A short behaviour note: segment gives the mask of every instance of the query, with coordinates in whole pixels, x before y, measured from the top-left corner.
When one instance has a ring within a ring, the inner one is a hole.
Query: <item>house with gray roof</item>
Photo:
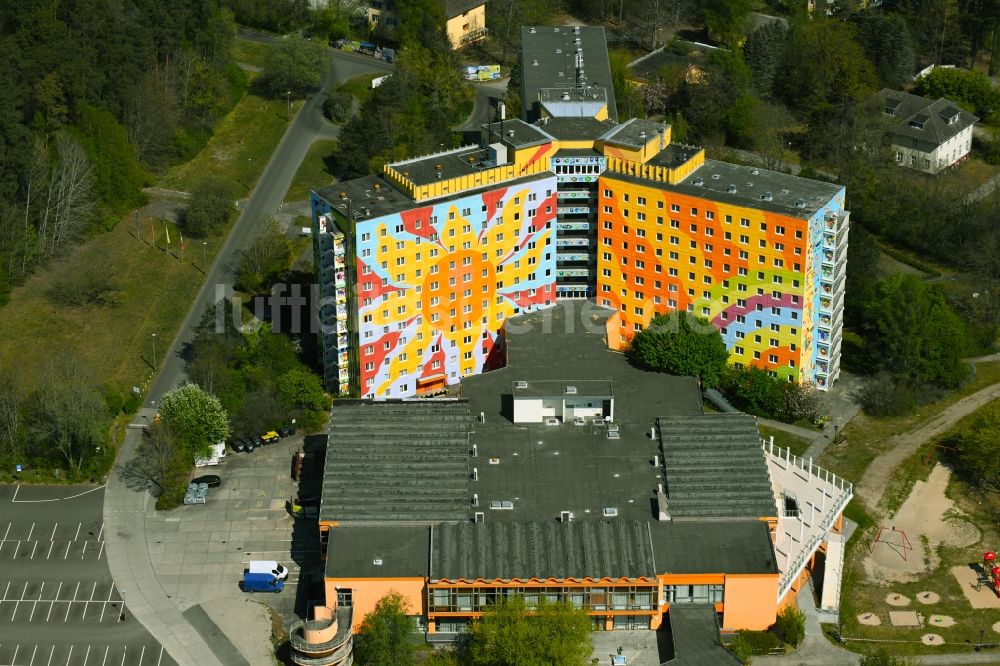
[[[875,94],[877,106],[889,126],[886,133],[894,152],[896,164],[932,174],[959,163],[967,157],[971,149],[973,126],[979,120],[976,116],[962,109],[955,103],[944,98],[932,101],[919,96],[886,88]]]

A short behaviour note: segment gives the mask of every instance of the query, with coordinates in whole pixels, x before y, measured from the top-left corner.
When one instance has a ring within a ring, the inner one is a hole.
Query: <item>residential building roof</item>
[[[668,625],[665,629],[669,636],[673,650],[673,658],[665,662],[664,666],[735,666],[740,663],[731,652],[723,647],[720,640],[717,616],[714,606],[709,604],[672,604],[667,615]]]
[[[522,30],[521,70],[522,80],[522,115],[529,123],[539,118],[539,102],[541,89],[573,89],[577,88],[602,89],[606,99],[609,118],[616,120],[617,114],[604,28],[599,26],[524,26]],[[578,49],[582,50],[584,86],[578,85]]]
[[[879,110],[885,117],[891,118],[894,123],[887,132],[893,144],[916,148],[929,152],[976,123],[980,119],[949,100],[942,98],[932,101],[916,95],[884,88],[876,94]]]
[[[499,139],[516,149],[552,142],[555,138],[537,125],[527,123],[517,118],[508,118],[501,123],[483,124],[482,128],[493,133],[489,137],[488,144]]]
[[[658,419],[657,425],[662,453],[669,516],[674,520],[735,519],[744,518],[757,521],[762,517],[778,515],[774,492],[763,453],[755,418],[745,414],[708,414],[691,417],[680,416]]]
[[[388,401],[348,400],[335,402],[332,410],[319,520],[342,523],[425,523],[446,520],[467,520],[469,500],[469,434],[473,425],[467,404],[460,400]]]
[[[486,0],[444,0],[445,14],[446,18],[450,19],[463,14],[475,8],[486,4]]]
[[[332,540],[327,554],[326,569],[328,575],[346,578],[381,578],[426,577],[429,573],[429,559],[431,531],[427,525],[349,526],[336,528],[336,538]]]
[[[604,142],[638,149],[643,147],[661,132],[665,132],[668,126],[666,124],[642,119],[633,118],[611,129],[600,137]]]
[[[721,204],[730,204],[769,211],[797,218],[808,218],[844,190],[843,186],[772,171],[757,167],[737,165],[706,159],[704,163],[683,180],[675,184],[670,184],[630,175],[607,171],[601,177],[647,185],[667,191],[674,191],[711,200]],[[656,165],[658,156],[649,161]]]
[[[615,127],[616,123],[610,120],[598,120],[594,118],[576,117],[552,117],[541,120],[541,128],[550,135],[557,139],[570,141],[577,140],[584,141],[589,140],[594,141],[610,129]]]

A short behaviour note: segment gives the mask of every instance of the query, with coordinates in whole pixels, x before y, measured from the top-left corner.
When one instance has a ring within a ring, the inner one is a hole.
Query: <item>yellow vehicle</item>
[[[267,445],[272,444],[280,440],[280,437],[277,432],[273,431],[269,431],[259,436],[260,443],[263,445]]]

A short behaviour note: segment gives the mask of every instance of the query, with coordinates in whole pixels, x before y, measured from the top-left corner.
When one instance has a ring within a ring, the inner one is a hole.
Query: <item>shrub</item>
[[[777,635],[769,631],[755,631],[743,630],[738,633],[738,638],[742,639],[752,655],[765,655],[774,650],[781,648],[781,642]]]
[[[225,225],[233,208],[233,189],[230,184],[216,177],[207,177],[192,191],[190,201],[182,217],[182,229],[192,237],[206,237]]]
[[[330,93],[324,103],[323,108],[325,115],[334,123],[341,124],[347,121],[352,114],[354,97],[349,93],[334,90]]]
[[[118,289],[115,278],[105,267],[87,264],[69,268],[63,271],[53,282],[46,292],[48,297],[54,304],[73,307],[113,305],[116,301],[116,293]]]
[[[726,646],[733,654],[738,661],[746,666],[752,664],[754,652],[749,641],[743,634],[745,632],[740,632],[737,636],[730,641]]]
[[[805,615],[801,610],[793,606],[787,606],[778,616],[775,626],[777,632],[785,642],[793,646],[797,647],[805,635]]]

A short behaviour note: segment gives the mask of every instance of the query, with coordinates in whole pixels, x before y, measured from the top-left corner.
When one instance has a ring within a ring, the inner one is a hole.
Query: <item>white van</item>
[[[288,576],[288,569],[284,567],[276,561],[249,561],[248,573],[269,574],[274,575],[277,580],[285,580]]]

